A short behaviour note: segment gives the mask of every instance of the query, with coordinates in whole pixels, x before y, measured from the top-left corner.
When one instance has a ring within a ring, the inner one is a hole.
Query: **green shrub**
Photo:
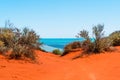
[[[23,55],[24,51],[24,47],[23,47],[20,45],[14,45],[12,52],[10,55],[10,59],[20,59]]]
[[[26,45],[34,49],[38,49],[41,44],[41,43],[38,42],[39,38],[38,34],[37,36],[36,33],[32,30],[30,30],[26,28],[24,28],[22,32],[20,37],[18,39],[18,43],[22,45]]]
[[[12,49],[12,54],[10,56],[11,59],[20,59],[26,57],[32,59],[30,60],[35,60],[35,54],[33,50],[36,49],[38,49],[41,44],[38,42],[39,38],[38,34],[37,36],[36,33],[32,30],[30,30],[26,28],[24,28],[22,32],[15,32],[17,33],[16,36],[14,36],[13,44]]]
[[[81,46],[84,52],[87,53],[93,52],[94,47],[93,49],[94,45],[94,44],[88,39],[82,42],[82,46]]]
[[[62,53],[59,49],[55,49],[55,51],[54,49],[52,53],[56,54],[57,55],[61,55]]]
[[[92,43],[91,40],[88,34],[88,31],[84,30],[79,32],[81,33],[78,34],[79,37],[82,37],[86,39],[86,40],[82,42],[82,46],[81,46],[85,53],[100,53],[104,51],[108,50],[111,45],[111,41],[107,38],[105,38],[103,37],[104,33],[103,34],[104,25],[99,25],[101,24],[98,25],[93,27],[93,31],[94,39],[93,37],[94,41]]]
[[[19,45],[15,46],[14,46],[13,50],[9,57],[11,58],[9,59],[21,59],[28,58],[32,60],[35,60],[35,54],[33,50],[28,47]]]
[[[74,49],[81,48],[81,43],[79,41],[75,41],[75,42],[70,43],[64,47],[64,51],[62,55],[65,55],[70,52]]]
[[[4,42],[2,41],[0,41],[0,46],[4,46]]]
[[[120,46],[120,31],[116,31],[112,33],[109,35],[110,40],[112,40],[112,45],[115,46]]]
[[[12,59],[16,59],[29,58],[32,60],[35,60],[35,54],[33,50],[41,48],[40,47],[41,43],[38,42],[39,38],[39,37],[35,32],[35,31],[27,29],[28,28],[24,28],[21,32],[21,30],[17,28],[8,28],[4,27],[6,28],[0,28],[0,53],[2,53],[6,52],[10,50],[12,51],[10,55],[8,56]]]
[[[4,42],[4,46],[8,47],[9,49],[10,45],[11,45],[13,44],[9,44],[12,42],[14,34],[12,29],[10,28],[0,28],[0,41]]]
[[[10,43],[13,38],[13,33],[11,28],[0,28],[0,53],[4,54],[5,53],[10,49]]]
[[[0,46],[0,54],[6,55],[5,54],[9,49],[8,48],[4,46]]]

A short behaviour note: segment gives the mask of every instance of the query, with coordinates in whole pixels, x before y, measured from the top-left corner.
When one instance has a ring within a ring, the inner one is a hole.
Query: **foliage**
[[[64,47],[64,51],[62,55],[66,55],[66,54],[74,49],[81,48],[81,43],[79,41],[75,41],[75,42],[70,43]]]
[[[34,60],[35,60],[35,54],[33,50],[34,49],[38,49],[40,45],[39,41],[38,43],[39,36],[37,35],[36,34],[33,30],[30,30],[26,28],[25,27],[21,33],[19,29],[17,29],[17,32],[16,30],[14,38],[13,42],[14,46],[13,44],[12,49],[13,50],[11,55],[10,56],[11,59],[18,59],[26,57],[31,59]]]
[[[5,46],[3,41],[0,41],[0,53],[3,54],[8,51],[6,47]]]
[[[78,33],[77,37],[81,36],[82,37],[86,39],[89,39],[89,34],[88,36],[89,32],[85,30],[81,31],[79,32],[81,33]]]
[[[2,41],[0,41],[0,46],[4,46],[4,42]]]
[[[104,26],[105,25],[96,25],[98,26],[94,26],[93,29],[93,33],[95,37],[94,45],[94,49],[93,52],[98,53],[102,52],[102,50],[103,52],[105,47],[102,45],[104,44],[102,39],[104,34],[103,32]]]
[[[103,28],[104,30],[104,25],[99,25],[101,24],[98,25],[93,27],[92,31],[93,30],[94,39],[93,37],[94,41],[92,43],[90,37],[89,39],[88,31],[85,30],[81,31],[80,32],[78,36],[81,37],[85,38],[86,40],[82,42],[82,46],[81,46],[85,53],[89,53],[93,52],[94,53],[98,53],[108,50],[111,45],[111,41],[107,38],[104,38],[103,34],[104,36]]]
[[[13,37],[13,33],[11,28],[0,28],[0,52],[3,53],[7,52],[9,50],[11,41],[12,41]]]
[[[59,49],[55,49],[55,51],[54,49],[52,53],[56,54],[57,55],[61,55],[62,53]]]
[[[29,28],[24,28],[21,32],[21,30],[17,28],[3,27],[5,28],[0,28],[0,52],[2,53],[6,52],[10,50],[12,51],[10,55],[10,58],[13,59],[19,59],[23,58],[27,57],[25,58],[31,58],[29,59],[35,60],[35,54],[33,50],[35,49],[39,49],[41,47],[38,47],[42,44],[38,42],[39,38],[39,37],[35,32],[35,31],[27,29]],[[6,26],[9,25],[7,26],[11,26],[11,24],[6,24]]]
[[[84,52],[87,53],[92,52],[93,51],[93,47],[94,47],[92,42],[88,39],[82,42],[82,46],[81,46]]]
[[[112,33],[109,35],[110,40],[112,40],[112,45],[115,46],[120,46],[120,31],[116,31]]]
[[[32,49],[29,48],[25,46],[18,45],[14,47],[12,53],[10,55],[10,59],[21,59],[24,58],[22,59],[26,58],[30,58],[31,60],[35,60],[35,55]]]
[[[0,28],[0,41],[2,41],[3,42],[5,46],[10,47],[10,44],[13,38],[14,34],[15,33],[13,33],[11,28]]]
[[[38,49],[40,44],[38,41],[39,40],[39,36],[37,35],[36,34],[33,30],[30,30],[26,28],[24,28],[19,38],[18,39],[18,44],[29,46],[31,48],[33,48]]]

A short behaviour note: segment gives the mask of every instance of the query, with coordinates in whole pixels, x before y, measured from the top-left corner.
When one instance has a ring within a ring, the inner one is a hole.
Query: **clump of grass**
[[[52,53],[58,55],[62,55],[62,53],[59,49],[55,49],[55,51],[54,49]]]

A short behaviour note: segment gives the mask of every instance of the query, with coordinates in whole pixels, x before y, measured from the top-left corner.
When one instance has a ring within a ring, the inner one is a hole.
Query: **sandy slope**
[[[67,55],[64,57],[60,57],[52,54],[46,53],[40,51],[36,51],[36,52],[38,55],[38,63],[31,63],[24,61],[19,60],[19,61],[12,60],[8,60],[6,59],[2,56],[0,56],[0,80],[120,80],[120,52],[120,48],[118,48],[119,50],[116,50],[113,54],[113,52],[106,53],[104,54],[92,55],[88,57],[75,59],[76,60],[71,60],[72,57],[77,55],[81,52],[80,51],[76,52],[73,52],[68,55]]]

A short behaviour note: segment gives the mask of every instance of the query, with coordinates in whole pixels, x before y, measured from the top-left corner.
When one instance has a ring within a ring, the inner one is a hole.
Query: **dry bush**
[[[31,49],[29,49],[29,47],[18,45],[14,47],[12,52],[9,56],[10,59],[23,59],[28,58],[32,60],[35,60],[35,54],[33,50]]]
[[[26,58],[30,58],[31,60],[35,60],[35,54],[33,50],[38,49],[40,45],[39,41],[38,43],[39,37],[40,36],[36,35],[36,33],[32,30],[30,30],[26,28],[24,28],[22,32],[18,32],[20,31],[18,28],[16,33],[15,31],[16,36],[14,38],[12,49],[12,54],[10,56],[11,59],[20,59],[26,57]]]
[[[7,52],[10,48],[10,43],[12,42],[13,36],[14,36],[11,28],[0,28],[0,51],[2,54]]]
[[[64,51],[62,55],[62,56],[65,55],[75,49],[80,48],[81,48],[81,43],[79,41],[75,41],[75,42],[70,43],[64,47]]]
[[[0,41],[0,53],[3,54],[7,52],[8,50],[7,46],[6,48],[3,41]]]
[[[10,46],[10,41],[11,43],[14,35],[14,34],[12,29],[10,28],[0,28],[0,41],[4,42],[4,45],[9,48]]]
[[[88,34],[88,31],[85,30],[81,31],[80,32],[78,36],[81,37],[85,38],[87,40],[83,41],[82,45],[82,49],[83,49],[85,53],[100,53],[104,51],[109,50],[110,45],[111,47],[111,42],[108,38],[104,38],[103,34],[104,36],[103,28],[104,30],[104,25],[99,25],[101,24],[98,25],[93,27],[93,31],[94,39],[93,37],[94,41],[92,42]]]
[[[94,48],[94,44],[88,39],[82,42],[82,46],[81,46],[84,52],[84,53],[88,53],[88,55],[91,51],[92,53],[94,49],[93,46]]]
[[[41,44],[39,41],[38,43],[39,37],[33,30],[30,30],[26,28],[24,28],[19,39],[18,38],[18,43],[22,45],[26,45],[30,47],[30,48],[37,49],[38,49]]]
[[[6,52],[10,50],[12,51],[9,57],[12,59],[17,59],[26,58],[24,57],[31,59],[31,60],[35,60],[35,54],[33,50],[41,48],[40,47],[41,43],[38,42],[39,38],[39,37],[35,32],[35,31],[27,29],[28,28],[24,28],[21,32],[21,30],[17,28],[8,28],[4,27],[6,28],[0,28],[0,52],[2,53]]]
[[[112,41],[112,45],[115,46],[120,46],[120,31],[116,31],[112,33],[109,35],[110,40]]]

